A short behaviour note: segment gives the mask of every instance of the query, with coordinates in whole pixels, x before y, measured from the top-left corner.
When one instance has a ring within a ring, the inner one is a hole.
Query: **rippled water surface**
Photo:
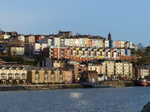
[[[32,91],[18,91],[0,92],[0,112],[140,112],[145,104],[150,101],[150,87],[127,87],[125,88],[102,88],[82,89],[73,89],[53,90]]]

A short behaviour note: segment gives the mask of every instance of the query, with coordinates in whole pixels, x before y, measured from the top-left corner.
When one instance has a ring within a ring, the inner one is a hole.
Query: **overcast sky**
[[[72,31],[74,35],[77,33],[83,34],[98,35],[102,36],[106,38],[109,32],[112,34],[112,40],[121,40],[130,41],[136,44],[141,43],[145,46],[150,46],[150,0],[1,0],[0,5],[0,28],[4,31],[16,31],[21,34],[57,34],[58,30],[67,31]]]

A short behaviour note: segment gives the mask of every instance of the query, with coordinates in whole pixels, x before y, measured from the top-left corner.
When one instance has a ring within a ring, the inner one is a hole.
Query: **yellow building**
[[[88,47],[88,38],[84,38],[84,46],[87,47]]]
[[[28,74],[27,81],[28,79],[29,83],[34,84],[46,84],[61,83],[72,83],[72,71],[60,69],[58,68],[54,68],[52,69],[44,67],[31,67],[33,68],[28,68]]]
[[[104,48],[104,44],[103,40],[100,40],[99,43],[100,43],[100,47],[103,48]]]
[[[51,81],[53,78],[52,74],[52,70],[51,69],[36,67],[31,67],[33,68],[28,68],[28,74],[27,79],[29,83],[34,83],[38,84],[39,82],[39,84],[44,83],[51,83]]]

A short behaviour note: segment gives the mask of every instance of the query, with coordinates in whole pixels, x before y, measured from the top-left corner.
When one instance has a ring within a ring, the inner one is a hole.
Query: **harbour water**
[[[150,101],[150,87],[121,87],[119,88],[100,88],[80,89],[69,89],[49,90],[28,91],[6,91],[0,92],[0,112],[140,112],[145,104]]]

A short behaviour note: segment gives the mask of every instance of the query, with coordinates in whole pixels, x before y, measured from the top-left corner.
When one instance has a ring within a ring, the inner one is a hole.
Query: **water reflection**
[[[98,88],[88,89],[74,89],[54,90],[34,91],[24,91],[4,92],[0,92],[0,102],[1,100],[0,107],[0,112],[140,112],[145,104],[150,101],[150,94],[149,96],[150,87],[134,87],[132,88],[104,88],[96,89]]]
[[[70,97],[74,99],[78,99],[82,97],[82,93],[76,92],[71,92],[70,95]]]

